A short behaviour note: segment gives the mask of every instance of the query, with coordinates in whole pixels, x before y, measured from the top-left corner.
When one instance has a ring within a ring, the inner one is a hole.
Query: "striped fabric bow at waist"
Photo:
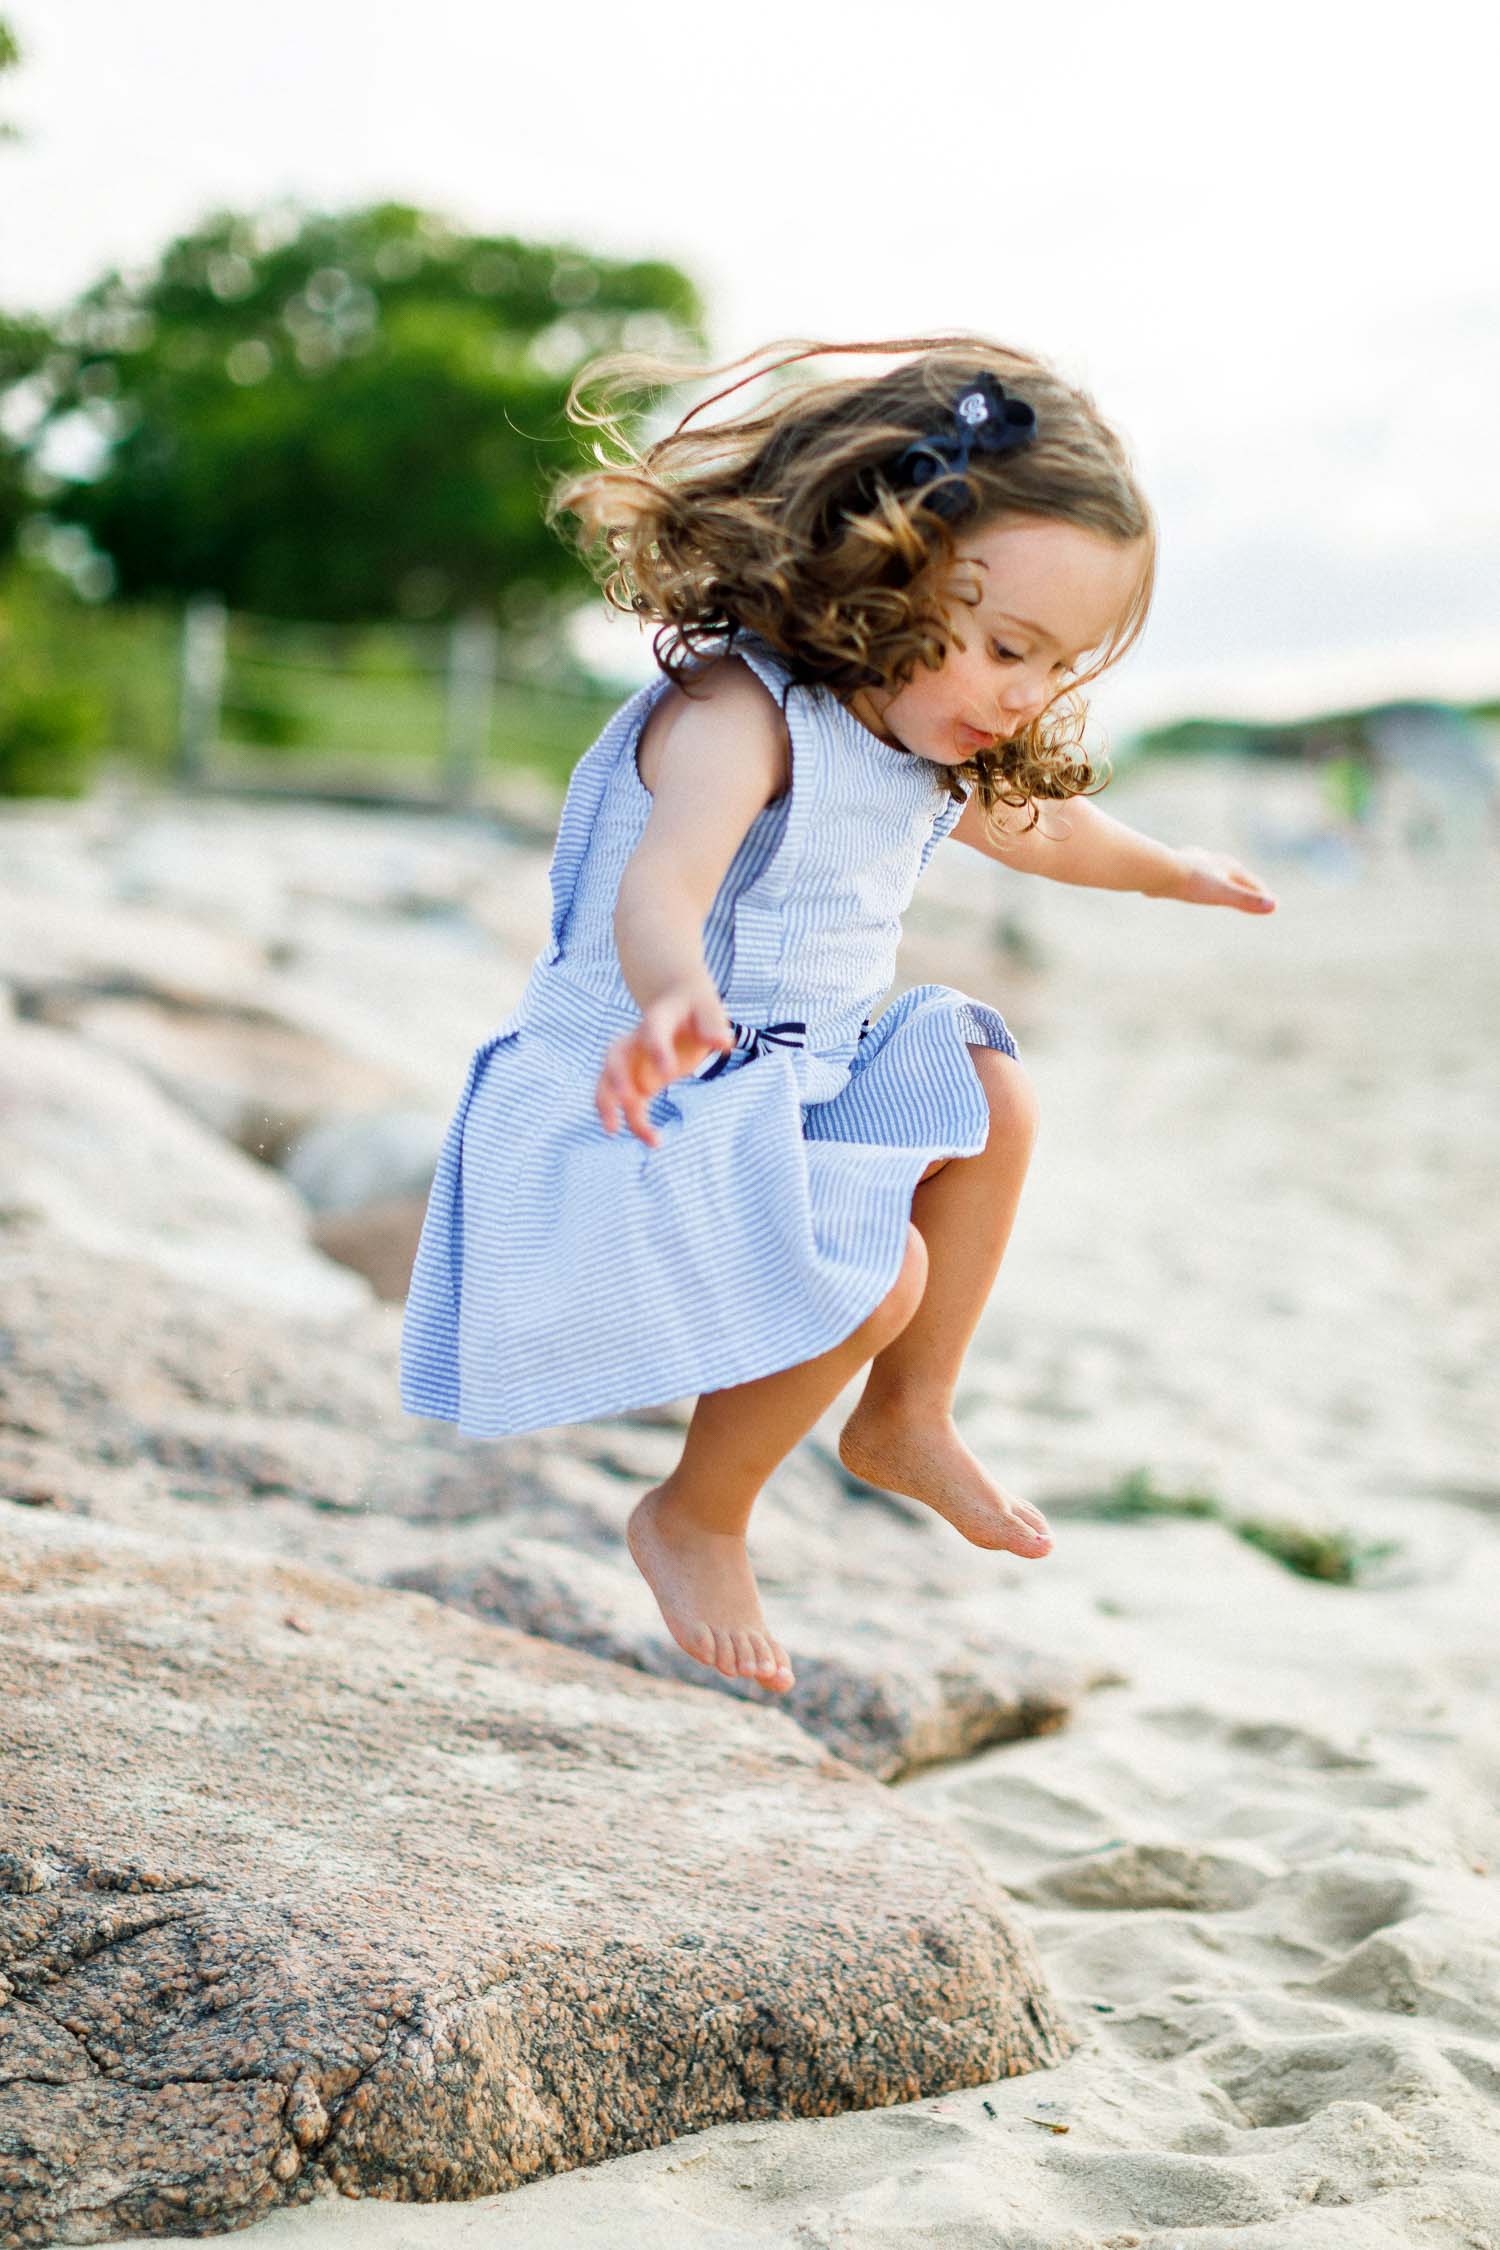
[[[762,1027],[747,1026],[731,1019],[730,1026],[734,1044],[732,1048],[718,1054],[710,1065],[698,1074],[706,1081],[720,1075],[736,1053],[743,1053],[750,1060],[774,1046],[797,1048],[806,1046],[806,1022],[791,1020]],[[866,1034],[871,1020],[867,1017],[859,1032],[861,1040]]]

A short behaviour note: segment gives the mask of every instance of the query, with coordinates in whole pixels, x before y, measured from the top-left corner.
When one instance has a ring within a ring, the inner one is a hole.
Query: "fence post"
[[[200,595],[189,600],[184,609],[180,647],[178,712],[175,773],[179,781],[192,782],[203,779],[209,755],[218,737],[226,659],[227,614],[224,602],[216,595]]]
[[[493,616],[474,608],[456,620],[450,631],[447,669],[443,792],[450,805],[457,808],[471,805],[489,742],[498,665],[499,633]]]

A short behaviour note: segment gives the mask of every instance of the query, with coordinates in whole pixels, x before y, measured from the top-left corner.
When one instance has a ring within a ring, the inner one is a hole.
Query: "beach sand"
[[[1260,857],[1283,902],[1270,922],[1010,879],[969,853],[940,854],[911,927],[906,979],[940,974],[1007,1009],[1042,1098],[1043,1133],[1010,1257],[983,1322],[959,1398],[960,1427],[993,1469],[1051,1512],[1057,1548],[1041,1565],[976,1555],[1019,1585],[1002,1612],[1031,1642],[1106,1655],[1118,1673],[1062,1732],[1001,1747],[899,1785],[911,1807],[954,1826],[1017,1901],[1081,2046],[1061,2068],[900,2107],[812,2122],[730,2125],[474,2204],[419,2206],[323,2199],[246,2230],[257,2250],[531,2249],[916,2250],[1369,2250],[1414,2243],[1500,2250],[1500,1749],[1497,1745],[1500,1481],[1496,1450],[1496,1026],[1500,1021],[1500,923],[1494,858],[1480,846],[1426,861],[1395,850],[1345,875]],[[1211,774],[1191,800],[1122,787],[1107,804],[1163,833],[1255,850],[1254,815]],[[1251,1517],[1394,1544],[1354,1585],[1302,1577],[1231,1527]],[[1210,1496],[1219,1514],[1104,1522],[1089,1510],[1134,1473],[1158,1494]]]

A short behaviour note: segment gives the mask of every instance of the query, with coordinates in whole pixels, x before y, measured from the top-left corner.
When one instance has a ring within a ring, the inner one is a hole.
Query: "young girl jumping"
[[[746,1549],[747,1520],[763,1483],[862,1366],[870,1371],[838,1443],[845,1466],[872,1484],[928,1504],[975,1545],[1040,1559],[1052,1545],[1042,1513],[997,1486],[950,1418],[960,1369],[1011,1231],[1035,1130],[1034,1096],[997,1010],[943,984],[919,984],[872,1017],[892,981],[903,912],[935,847],[949,835],[1005,867],[1069,882],[1266,914],[1275,903],[1255,877],[1220,852],[1166,848],[1098,811],[1079,690],[1123,654],[1145,623],[1154,582],[1155,524],[1121,441],[1089,397],[1037,356],[962,336],[784,349],[638,453],[582,387],[654,384],[713,371],[621,358],[585,372],[568,401],[603,465],[561,485],[552,513],[576,515],[614,605],[654,620],[659,676],[625,703],[572,773],[551,864],[552,925],[519,1004],[475,1051],[439,1158],[411,1278],[402,1331],[402,1408],[486,1438],[695,1397],[679,1464],[632,1512],[628,1543],[677,1644],[704,1665],[784,1693],[794,1672],[763,1614]],[[896,360],[888,372],[822,380],[785,369],[839,351]],[[773,368],[783,374],[765,402],[700,427],[696,417]]]

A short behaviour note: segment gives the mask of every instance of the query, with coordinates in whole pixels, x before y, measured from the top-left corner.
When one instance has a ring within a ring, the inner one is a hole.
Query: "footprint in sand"
[[[1024,1887],[1011,1886],[1018,1897],[1060,1902],[1088,1910],[1178,1910],[1186,1912],[1225,1912],[1248,1906],[1275,1880],[1278,1870],[1273,1863],[1170,1844],[1128,1843],[1044,1870]]]
[[[1233,1720],[1205,1706],[1189,1704],[1141,1712],[1142,1721],[1177,1739],[1215,1744],[1274,1762],[1278,1766],[1307,1768],[1320,1771],[1341,1768],[1367,1769],[1373,1761],[1317,1732],[1292,1723],[1275,1720]]]
[[[1233,2046],[1219,2054],[1201,2057],[1211,2078],[1234,2103],[1247,2126],[1274,2127],[1304,2122],[1335,2102],[1366,2102],[1388,2113],[1416,2104],[1439,2104],[1451,2097],[1453,2082],[1446,2072],[1435,2071],[1416,2039],[1348,2033]]]
[[[1288,1920],[1298,1937],[1336,1948],[1351,1947],[1419,1909],[1419,1892],[1410,1880],[1378,1862],[1362,1868],[1347,1855],[1296,1866],[1276,1884],[1276,1906],[1288,1909]]]
[[[1044,2159],[1048,2172],[1060,2174],[1085,2192],[1087,2216],[1096,2224],[1166,2227],[1240,2226],[1282,2216],[1286,2199],[1247,2169],[1209,2157],[1184,2154],[1057,2152]]]
[[[1495,2037],[1500,2030],[1500,1979],[1491,1938],[1477,1939],[1448,1915],[1427,1914],[1410,1917],[1398,1927],[1377,1930],[1317,1977],[1298,1985],[1296,1989],[1350,2000],[1381,2012],[1435,2019],[1480,2036]]]

